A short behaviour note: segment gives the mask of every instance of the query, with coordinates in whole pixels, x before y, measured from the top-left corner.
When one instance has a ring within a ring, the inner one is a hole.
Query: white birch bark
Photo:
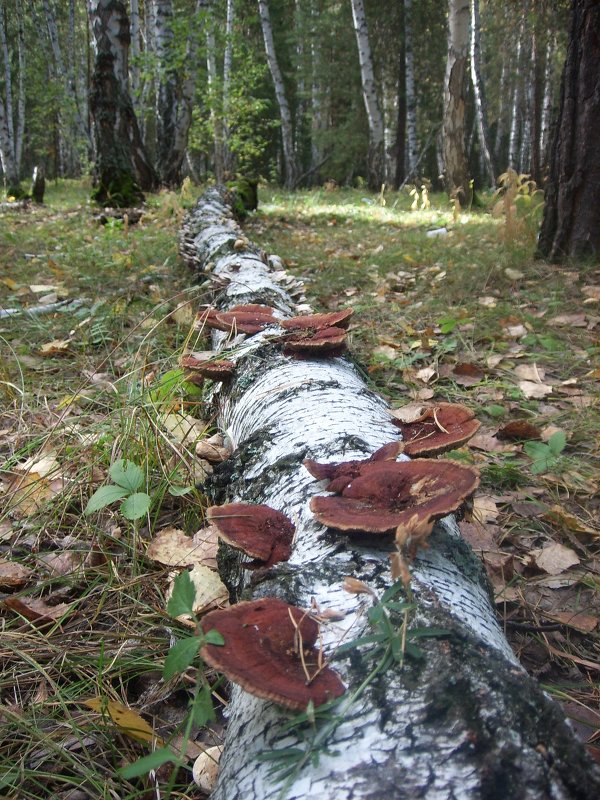
[[[220,184],[223,180],[223,133],[222,116],[220,107],[220,99],[218,95],[219,79],[217,64],[217,49],[214,26],[215,22],[213,14],[213,2],[209,0],[207,7],[206,36],[206,57],[209,95],[210,101],[210,116],[213,133],[213,153],[215,178]]]
[[[447,191],[451,196],[456,195],[463,205],[469,193],[469,174],[465,148],[466,82],[466,73],[469,49],[469,35],[470,21],[469,0],[448,0],[448,50],[444,86],[443,137],[444,157],[444,170]]]
[[[392,667],[372,681],[352,704],[347,698],[364,682],[372,666],[364,649],[349,658],[335,658],[336,645],[368,632],[365,615],[372,602],[368,596],[344,593],[341,582],[348,574],[366,582],[379,594],[390,584],[389,541],[336,534],[318,525],[308,507],[309,499],[324,490],[301,465],[305,457],[329,462],[363,457],[398,437],[383,401],[367,389],[351,361],[344,358],[295,360],[276,353],[270,340],[272,329],[234,346],[238,372],[231,386],[216,395],[221,423],[236,450],[214,485],[225,488],[225,500],[264,503],[287,514],[297,525],[293,556],[261,577],[250,592],[254,597],[276,595],[298,606],[336,613],[336,622],[325,623],[322,643],[349,688],[339,725],[332,732],[324,752],[285,783],[270,774],[270,765],[260,759],[266,750],[303,747],[286,712],[235,687],[232,693],[226,743],[213,800],[413,800],[473,800],[500,795],[521,800],[552,798],[595,798],[600,786],[600,776],[570,732],[561,713],[517,663],[497,621],[481,564],[461,537],[454,518],[439,522],[428,550],[422,551],[413,567],[413,589],[417,606],[414,624],[442,627],[453,633],[448,640],[428,640],[423,663]],[[297,309],[284,285],[286,277],[276,257],[261,258],[256,247],[236,252],[234,244],[241,234],[217,189],[204,195],[184,225],[181,248],[188,261],[218,279],[223,308],[241,302],[270,303],[285,317]]]
[[[233,46],[235,15],[235,11],[234,0],[227,0],[226,15],[226,38],[223,59],[223,83],[222,94],[223,116],[223,169],[228,172],[233,171],[233,155],[228,145],[230,124],[230,97],[233,62]]]
[[[321,64],[321,55],[317,30],[318,11],[316,7],[315,0],[311,0],[310,7],[310,43],[311,77],[311,158],[310,170],[313,176],[321,164],[323,157],[320,137],[325,126]]]
[[[0,44],[4,67],[4,97],[0,96],[0,157],[2,164],[3,176],[5,188],[12,194],[18,193],[20,173],[20,166],[17,160],[17,150],[15,132],[15,122],[13,104],[12,69],[8,44],[6,26],[5,3],[0,0]]]
[[[141,32],[140,19],[139,0],[130,0],[130,33],[131,37],[130,50],[131,54],[130,73],[130,81],[132,100],[133,106],[141,126],[141,108],[140,104],[141,80],[141,73],[139,60],[141,53]]]
[[[416,177],[418,160],[417,127],[416,121],[417,117],[417,100],[415,91],[413,37],[412,20],[412,0],[404,0],[404,31],[405,53],[405,80],[406,114],[407,160],[407,174],[404,179],[408,181]]]
[[[17,3],[17,18],[18,32],[17,36],[18,64],[19,72],[18,79],[17,102],[17,114],[15,140],[15,159],[17,167],[17,171],[20,172],[22,158],[25,124],[25,104],[26,100],[25,83],[26,64],[24,26],[22,8],[20,0]]]
[[[289,103],[286,95],[284,83],[275,48],[269,8],[267,0],[258,0],[259,12],[268,65],[273,81],[280,118],[285,177],[284,183],[287,188],[293,188],[299,173],[295,152],[292,116]]]
[[[471,79],[474,92],[476,125],[481,156],[490,185],[494,188],[495,182],[495,172],[493,163],[487,115],[487,107],[481,70],[481,46],[479,0],[470,0],[470,63]]]
[[[371,188],[375,190],[379,190],[385,178],[384,137],[384,121],[378,97],[377,86],[374,69],[367,22],[363,0],[351,0],[352,15],[358,50],[363,97],[368,122],[369,132],[368,181]]]
[[[510,115],[510,128],[508,150],[508,167],[518,171],[519,169],[519,158],[521,123],[521,117],[522,95],[523,90],[521,70],[522,62],[523,44],[525,25],[525,10],[523,10],[520,20],[515,56],[515,62],[516,74],[511,98]]]
[[[543,175],[548,162],[549,154],[550,131],[554,98],[554,56],[556,48],[556,33],[550,33],[548,39],[546,50],[546,58],[544,70],[544,90],[542,104],[540,131],[540,151],[541,171]]]

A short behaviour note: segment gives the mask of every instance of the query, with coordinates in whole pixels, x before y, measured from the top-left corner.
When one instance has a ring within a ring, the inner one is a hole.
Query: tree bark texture
[[[596,257],[600,251],[600,153],[595,142],[600,123],[600,0],[573,0],[569,46],[562,77],[559,117],[551,151],[550,170],[543,221],[539,241],[539,253],[555,262],[571,257]]]
[[[17,114],[15,119],[13,100],[13,86],[11,62],[6,27],[7,22],[5,4],[0,0],[0,44],[4,67],[4,96],[0,95],[0,158],[5,186],[8,196],[20,197],[22,193],[20,187],[20,168],[22,145],[24,129],[24,107],[25,103],[24,82],[24,49],[22,31],[22,17],[20,5],[18,11],[18,56],[19,68],[17,110]]]
[[[448,51],[444,87],[443,140],[445,182],[448,193],[458,199],[463,206],[469,194],[469,183],[470,179],[465,147],[466,80],[469,50],[469,0],[449,0],[448,10]]]
[[[284,183],[287,188],[294,188],[299,171],[296,159],[292,116],[285,89],[283,78],[275,48],[269,8],[267,0],[258,0],[259,12],[268,65],[272,77],[281,123],[281,130],[284,165]]]
[[[425,659],[396,666],[367,678],[373,667],[368,645],[335,657],[338,644],[369,633],[365,615],[372,602],[369,595],[350,594],[341,588],[345,575],[365,581],[379,596],[391,583],[388,540],[343,535],[317,525],[307,503],[324,489],[301,464],[306,457],[326,462],[366,457],[382,445],[399,437],[383,401],[368,389],[349,358],[295,360],[282,355],[272,343],[273,328],[244,341],[225,342],[226,335],[217,334],[215,341],[233,352],[238,367],[233,382],[215,395],[221,425],[234,445],[234,453],[214,478],[215,501],[265,503],[289,516],[297,526],[293,556],[245,586],[240,579],[237,588],[246,598],[274,595],[293,604],[336,614],[323,628],[323,648],[349,689],[320,759],[308,763],[286,783],[270,773],[271,765],[260,759],[266,751],[304,747],[297,729],[285,727],[290,714],[235,687],[232,692],[226,743],[213,800],[415,800],[583,798],[597,798],[600,777],[556,706],[518,664],[499,626],[481,564],[462,539],[453,516],[439,521],[428,550],[422,550],[412,567],[416,611],[410,625],[444,627],[449,637],[424,640]],[[226,308],[241,302],[270,303],[283,318],[298,312],[292,296],[302,289],[281,270],[281,262],[248,244],[246,251],[233,248],[241,233],[224,201],[225,193],[215,188],[204,195],[184,223],[181,246],[185,259],[219,286],[219,306]],[[229,567],[226,579],[235,582],[240,571]]]
[[[405,70],[406,118],[407,148],[407,176],[409,180],[416,179],[418,160],[417,125],[417,102],[415,90],[415,75],[413,41],[412,14],[412,0],[404,0],[404,36]]]
[[[157,176],[149,160],[142,140],[129,93],[128,74],[129,23],[125,8],[121,0],[99,0],[92,4],[92,26],[95,40],[96,54],[90,97],[90,110],[94,119],[99,179],[97,198],[98,202],[131,205],[140,195],[140,191],[151,191],[157,188]]]
[[[470,0],[470,13],[471,17],[470,32],[470,67],[475,105],[475,113],[479,145],[486,173],[491,186],[495,187],[495,176],[487,115],[487,105],[485,97],[484,85],[481,73],[481,46],[479,0]]]
[[[363,96],[367,116],[369,132],[368,171],[368,184],[371,189],[378,191],[385,179],[384,126],[384,122],[378,95],[366,15],[363,0],[351,0],[353,20],[358,50]]]

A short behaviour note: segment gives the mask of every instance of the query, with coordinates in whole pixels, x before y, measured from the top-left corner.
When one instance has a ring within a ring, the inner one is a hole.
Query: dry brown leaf
[[[200,789],[207,794],[211,793],[215,785],[219,769],[219,760],[223,750],[223,746],[214,746],[209,748],[198,757],[194,763],[192,771],[193,780]]]
[[[56,622],[68,613],[74,607],[70,604],[62,603],[52,606],[48,605],[44,600],[27,597],[7,597],[3,602],[6,607],[20,614],[29,620],[41,624],[46,624]]]
[[[498,430],[497,435],[498,439],[518,440],[516,441],[541,439],[541,431],[534,425],[525,420],[513,420],[504,425]]]
[[[196,445],[195,452],[198,457],[206,460],[211,463],[219,463],[225,460],[231,455],[231,451],[228,447],[224,446],[224,437],[220,434],[216,434],[208,438],[198,441]]]
[[[539,549],[533,550],[529,553],[537,567],[550,575],[558,575],[581,562],[575,551],[559,543],[554,543]]]
[[[147,551],[147,556],[151,559],[167,566],[185,567],[203,563],[204,557],[201,543],[196,543],[192,537],[186,535],[183,531],[173,527],[167,527],[159,532],[149,545]]]
[[[455,365],[452,371],[451,376],[457,384],[467,387],[475,385],[481,382],[484,377],[484,373],[482,369],[476,365],[468,362],[463,362]]]
[[[554,505],[544,514],[543,518],[550,523],[577,533],[589,533],[597,536],[600,535],[600,530],[592,528],[577,517],[569,513],[559,505]]]
[[[489,521],[493,521],[497,518],[499,513],[496,502],[491,496],[481,495],[476,495],[473,501],[473,507],[472,516],[475,521],[483,524]]]
[[[207,426],[203,421],[182,413],[172,413],[164,415],[161,419],[162,424],[177,441],[186,445],[191,446],[205,434]]]
[[[373,348],[372,353],[373,356],[381,356],[390,360],[394,359],[398,356],[398,352],[395,348],[388,345],[380,345]]]
[[[513,338],[519,338],[523,337],[527,335],[529,331],[523,324],[518,323],[516,324],[510,324],[505,326],[503,330],[504,330],[508,337]]]
[[[598,617],[583,614],[575,612],[552,612],[544,615],[551,619],[556,620],[583,633],[591,633],[597,627],[598,621]]]
[[[479,304],[485,307],[492,308],[496,307],[497,303],[497,298],[493,296],[481,296],[477,299]]]
[[[527,399],[540,399],[552,393],[554,387],[543,383],[526,380],[522,380],[517,383],[519,388]]]
[[[198,556],[198,563],[215,570],[217,569],[217,555],[219,544],[219,536],[218,529],[213,524],[199,530],[193,537],[193,541],[197,548],[196,552]]]
[[[548,320],[549,325],[576,327],[586,327],[587,325],[586,314],[582,312],[579,313],[558,315]]]
[[[525,277],[524,273],[518,270],[511,268],[505,268],[504,271],[505,274],[510,280],[515,281],[520,280]]]
[[[584,285],[582,288],[583,295],[584,293],[588,299],[584,303],[600,301],[600,285]]]
[[[516,376],[521,379],[540,383],[545,379],[545,370],[542,368],[538,368],[536,364],[533,364],[521,364],[516,366],[513,371]]]
[[[79,550],[65,550],[65,551],[47,554],[40,556],[39,560],[49,571],[53,576],[65,576],[79,571],[84,568],[86,560],[90,554]]]
[[[414,399],[424,401],[430,400],[434,395],[435,393],[433,388],[425,387],[424,388],[411,392],[411,395]]]
[[[436,374],[435,368],[428,366],[429,367],[424,367],[418,370],[413,373],[415,378],[420,381],[424,383],[428,383]]]
[[[54,340],[41,346],[38,352],[43,357],[65,355],[69,352],[70,343],[71,344],[70,340]]]
[[[195,320],[196,313],[192,306],[194,301],[190,300],[178,304],[175,310],[172,312],[171,317],[177,324],[186,327],[191,327]]]
[[[495,436],[485,433],[478,433],[469,440],[468,447],[473,448],[487,452],[515,452],[517,448],[515,445],[509,444],[504,444],[498,440]]]
[[[198,616],[216,607],[221,608],[229,606],[229,592],[217,573],[205,566],[197,564],[188,572],[195,589],[194,614]],[[189,627],[195,627],[195,621],[188,615],[181,615],[176,618]],[[172,573],[166,595],[168,601],[172,594],[174,581],[179,573]]]
[[[462,519],[458,524],[462,536],[469,544],[476,553],[480,553],[484,551],[492,551],[497,549],[497,545],[494,539],[493,531],[498,530],[496,526],[482,524],[478,522],[468,522]]]
[[[421,417],[423,413],[424,407],[423,403],[419,402],[412,402],[401,407],[390,411],[392,416],[402,422],[406,423],[410,423],[415,421]]]
[[[19,563],[0,559],[0,588],[9,588],[20,587],[27,583],[33,574],[33,570]]]
[[[157,742],[161,747],[163,743],[156,735],[152,727],[135,711],[117,701],[97,697],[79,701],[84,705],[92,710],[109,717],[122,733],[137,741],[148,742]]]
[[[31,471],[24,474],[17,473],[7,485],[7,506],[11,511],[19,516],[30,516],[64,489],[65,483],[63,477],[56,477],[50,481],[35,471]]]

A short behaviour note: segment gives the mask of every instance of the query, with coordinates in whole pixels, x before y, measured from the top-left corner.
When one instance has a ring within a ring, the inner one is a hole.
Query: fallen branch
[[[388,627],[400,653],[374,661],[369,641],[338,654],[339,646],[372,633],[367,616],[392,583],[387,538],[351,537],[319,526],[309,508],[310,498],[324,490],[302,465],[304,458],[328,462],[368,457],[379,447],[399,437],[383,401],[368,390],[348,358],[298,360],[284,356],[272,343],[272,328],[245,339],[238,337],[228,358],[236,361],[236,376],[216,395],[221,423],[236,449],[217,476],[215,486],[227,501],[263,503],[286,514],[297,526],[291,560],[275,565],[250,586],[242,587],[239,570],[231,569],[226,577],[247,597],[275,596],[321,615],[324,650],[349,691],[323,721],[289,724],[289,713],[234,686],[226,742],[214,800],[406,798],[596,798],[600,791],[600,775],[557,707],[519,665],[500,629],[482,565],[461,537],[453,516],[442,519],[412,566],[412,594],[417,608],[401,606],[398,616],[386,609]],[[267,303],[285,318],[297,311],[286,285],[297,294],[301,288],[253,246],[238,246],[243,237],[228,207],[226,193],[215,189],[203,196],[185,221],[181,245],[187,259],[222,287],[217,304],[224,309],[240,303]],[[416,629],[422,632],[421,660],[408,657]],[[226,334],[218,333],[218,347],[230,347]],[[343,587],[347,575],[363,584],[350,583],[350,592]],[[288,768],[273,774],[276,764]],[[442,630],[438,639],[427,633]]]
[[[0,309],[0,319],[10,317],[17,316],[23,314],[35,316],[56,312],[67,312],[75,310],[82,305],[84,300],[65,300],[47,304],[25,308],[16,308]]]

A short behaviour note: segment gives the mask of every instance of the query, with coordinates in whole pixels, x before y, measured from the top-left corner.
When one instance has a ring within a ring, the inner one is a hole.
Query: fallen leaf
[[[186,327],[191,327],[195,320],[196,314],[195,310],[192,306],[194,302],[190,300],[178,304],[175,310],[171,314],[171,318],[179,325]]]
[[[559,326],[582,327],[587,327],[586,313],[581,312],[579,313],[558,315],[548,320],[548,324]]]
[[[416,399],[424,401],[429,400],[433,397],[435,393],[433,388],[425,387],[424,388],[411,392],[411,396]]]
[[[168,527],[161,530],[150,543],[147,550],[147,556],[151,559],[167,566],[185,567],[203,563],[204,555],[201,542],[197,542],[181,530],[173,527]]]
[[[227,459],[231,454],[231,450],[224,445],[224,438],[220,433],[197,442],[195,450],[197,456],[212,463],[219,463]]]
[[[600,285],[586,285],[582,287],[583,294],[585,294],[587,299],[584,300],[584,304],[594,303],[595,302],[600,301]]]
[[[162,424],[178,442],[188,445],[192,445],[205,434],[207,426],[203,421],[181,413],[170,413],[161,417]]]
[[[543,519],[555,525],[577,533],[587,533],[596,535],[600,535],[600,531],[589,526],[577,517],[567,512],[560,505],[554,505],[544,514]]]
[[[541,383],[545,377],[545,370],[539,367],[535,364],[520,364],[514,368],[514,374],[521,379]]]
[[[480,383],[484,376],[484,371],[475,364],[464,362],[466,363],[459,363],[454,366],[451,376],[457,384],[468,387]]]
[[[435,368],[427,366],[429,367],[424,367],[414,372],[414,377],[424,383],[428,383],[436,374]]]
[[[68,340],[54,340],[41,346],[38,352],[40,355],[45,357],[50,356],[66,355],[68,353],[71,342]]]
[[[524,325],[519,323],[505,326],[504,330],[507,335],[512,338],[520,338],[528,334],[528,329]]]
[[[573,550],[559,543],[555,543],[539,549],[533,550],[529,553],[537,567],[550,575],[558,575],[571,567],[580,563],[580,559]]]
[[[505,268],[504,271],[505,275],[511,280],[515,281],[520,280],[524,277],[524,273],[515,269],[509,268]]]
[[[92,710],[109,717],[122,733],[137,741],[146,742],[156,742],[162,747],[162,741],[155,733],[152,727],[136,712],[117,701],[97,697],[79,701],[84,705]]]
[[[397,358],[398,354],[396,349],[388,345],[380,345],[375,347],[372,351],[372,355],[382,357],[391,360]]]
[[[29,285],[29,289],[32,293],[37,294],[42,294],[46,292],[51,292],[56,291],[58,287],[54,285],[46,284],[33,284]]]
[[[0,559],[0,588],[9,588],[20,587],[27,583],[33,574],[33,570],[19,563]]]
[[[490,551],[497,548],[492,531],[498,529],[494,526],[486,525],[476,522],[468,522],[462,519],[458,524],[462,536],[470,545],[475,552]]]
[[[598,621],[598,617],[574,612],[553,612],[544,615],[551,619],[556,620],[583,633],[591,633],[597,627]]]
[[[482,296],[478,298],[478,303],[484,307],[492,308],[496,307],[497,303],[497,298],[492,296]]]
[[[216,607],[221,608],[229,605],[229,591],[216,572],[203,565],[195,564],[189,572],[190,577],[195,589],[194,614],[198,616]],[[195,627],[196,623],[189,615],[181,615],[176,618],[189,627]],[[173,582],[179,573],[175,573],[171,577],[166,595],[167,601],[171,597],[173,589]]]
[[[497,433],[498,439],[505,439],[517,441],[537,439],[541,439],[541,431],[534,425],[525,420],[513,420],[500,428]]]
[[[215,570],[217,569],[217,555],[220,539],[218,529],[213,524],[199,530],[193,537],[193,541],[197,549],[196,553],[199,559],[197,563],[201,564]]]
[[[496,502],[492,497],[483,495],[476,495],[473,501],[473,508],[472,515],[474,520],[483,524],[488,521],[492,521],[496,519],[499,513]]]
[[[219,769],[219,760],[223,750],[223,746],[214,746],[207,749],[198,757],[194,763],[192,771],[193,780],[200,789],[208,795],[211,793],[215,785]]]
[[[515,452],[517,446],[509,444],[504,444],[498,440],[495,436],[484,433],[478,433],[469,440],[468,447],[480,450],[486,452]]]
[[[19,286],[19,284],[11,278],[6,277],[4,278],[0,278],[0,283],[4,284],[4,285],[12,291],[16,290]]]
[[[551,385],[526,380],[522,380],[517,383],[519,388],[527,399],[540,399],[552,393],[553,389]]]
[[[28,620],[41,624],[46,624],[56,622],[66,615],[74,606],[64,603],[50,606],[44,600],[27,597],[7,597],[3,602],[6,607],[20,614]]]
[[[390,411],[390,415],[402,422],[407,423],[412,423],[421,417],[423,413],[424,407],[423,403],[419,402],[412,402],[401,407]]]

